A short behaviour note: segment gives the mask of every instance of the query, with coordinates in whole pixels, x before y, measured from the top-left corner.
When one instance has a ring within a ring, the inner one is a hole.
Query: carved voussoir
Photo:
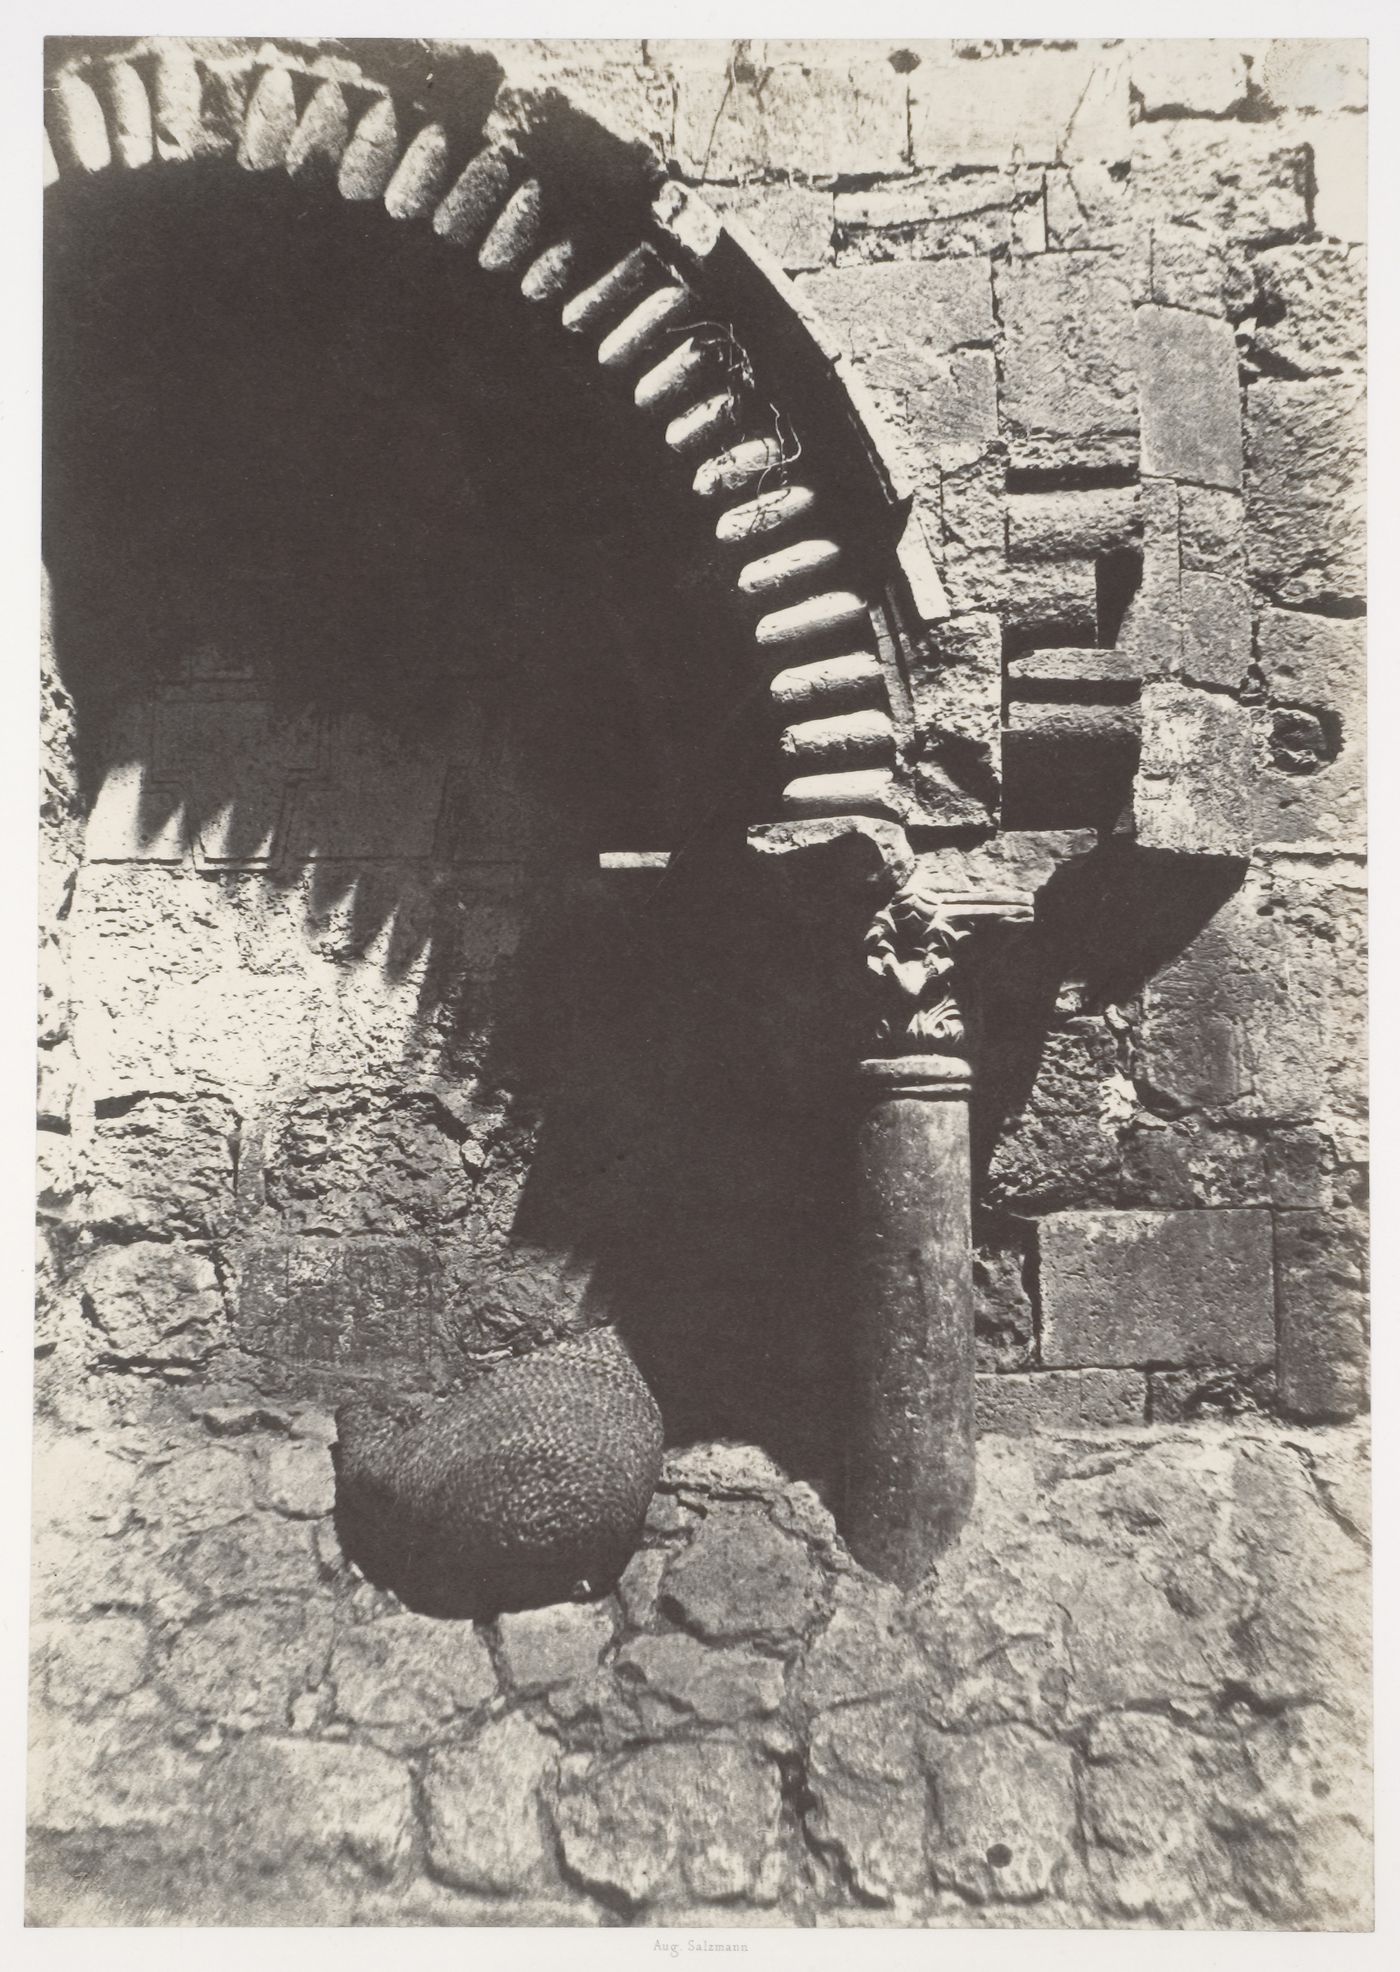
[[[538,180],[529,179],[514,190],[484,240],[478,254],[478,263],[486,272],[509,273],[522,271],[532,258],[541,233],[543,218],[543,194]]]
[[[688,401],[696,390],[703,388],[706,380],[718,372],[717,345],[696,336],[689,336],[640,378],[634,390],[634,402],[638,409],[646,411],[666,411]]]
[[[770,691],[776,705],[785,713],[842,710],[885,697],[884,676],[877,656],[862,650],[782,670],[771,680]]]
[[[783,648],[838,633],[849,635],[868,627],[868,606],[858,594],[848,591],[830,591],[775,611],[761,618],[754,633],[760,648]]]
[[[472,158],[436,209],[433,218],[434,231],[458,246],[475,247],[484,238],[509,195],[513,171],[513,161],[509,153],[498,147],[490,147]]]
[[[578,258],[578,250],[573,241],[565,238],[549,246],[530,263],[521,278],[520,287],[523,298],[536,304],[556,299],[569,290]]]
[[[657,254],[649,247],[639,246],[566,304],[562,312],[563,327],[573,333],[601,333],[619,318],[653,280],[666,277],[667,271]]]
[[[738,577],[738,587],[744,595],[756,598],[771,597],[829,575],[841,558],[840,545],[828,539],[814,538],[798,542],[755,560],[744,567]]]
[[[287,148],[286,167],[290,176],[298,180],[333,175],[340,164],[350,137],[350,111],[343,92],[335,81],[327,81],[318,88],[304,112]]]
[[[451,172],[451,150],[449,136],[440,124],[430,123],[418,132],[406,148],[385,190],[383,203],[391,216],[399,220],[426,217],[434,210],[447,186]]]
[[[113,151],[117,162],[126,169],[139,169],[153,162],[155,146],[152,107],[145,81],[131,63],[119,62],[111,65],[105,73],[105,92],[109,109]]]
[[[780,743],[784,756],[800,767],[836,770],[871,765],[874,761],[892,759],[895,748],[895,734],[892,722],[885,711],[871,708],[802,721],[785,729]]]
[[[237,162],[246,169],[262,171],[285,165],[290,144],[296,130],[298,115],[292,77],[288,71],[273,66],[263,73],[248,104]]]
[[[694,492],[703,498],[745,490],[770,478],[776,479],[784,464],[783,448],[776,438],[763,437],[748,440],[705,462],[697,470],[693,484]]]
[[[105,169],[111,164],[112,154],[106,120],[97,94],[85,80],[75,75],[63,75],[46,95],[46,122],[60,165],[91,174]]]
[[[695,314],[697,305],[689,290],[679,285],[667,285],[648,295],[603,339],[598,352],[599,363],[606,369],[623,370],[640,361],[662,336]]]
[[[717,540],[726,545],[742,545],[782,531],[807,517],[816,505],[817,496],[811,488],[799,484],[775,488],[730,509],[720,517],[715,530]]]
[[[703,400],[672,420],[668,425],[665,436],[668,447],[680,454],[691,453],[715,442],[720,442],[736,427],[741,410],[734,396],[727,389]]]
[[[378,200],[383,196],[393,175],[398,160],[400,139],[397,113],[392,99],[386,95],[368,107],[356,125],[341,161],[337,182],[341,196],[352,203]]]

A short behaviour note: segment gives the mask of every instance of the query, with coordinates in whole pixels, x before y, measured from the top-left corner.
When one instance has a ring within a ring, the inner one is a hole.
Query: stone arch
[[[488,278],[517,286],[523,306],[555,316],[559,332],[590,345],[670,451],[693,469],[694,495],[713,511],[715,540],[730,559],[733,598],[748,614],[756,665],[767,671],[784,786],[772,812],[751,821],[865,815],[904,821],[914,813],[908,757],[911,722],[900,647],[906,626],[945,613],[937,573],[917,527],[905,535],[909,506],[875,413],[829,338],[763,249],[672,180],[655,150],[549,90],[514,89],[490,56],[471,56],[458,93],[468,112],[443,112],[424,73],[381,80],[346,58],[302,56],[270,44],[195,44],[161,39],[61,70],[47,92],[46,183],[215,159],[252,174],[280,172],[353,202],[379,202],[397,222],[428,224],[448,247],[468,252]]]

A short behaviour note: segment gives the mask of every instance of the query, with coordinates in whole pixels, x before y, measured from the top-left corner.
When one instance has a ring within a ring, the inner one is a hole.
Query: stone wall
[[[448,1921],[735,1921],[1353,1926],[1366,1922],[1361,1427],[1366,1398],[1361,467],[1365,77],[1359,43],[502,44],[499,61],[649,140],[785,268],[883,414],[937,578],[907,682],[919,816],[952,869],[1036,894],[987,975],[976,1132],[980,1516],[944,1570],[905,1606],[851,1565],[821,1504],[840,1394],[841,1133],[805,1029],[809,953],[781,952],[735,886],[668,904],[598,878],[598,850],[667,845],[675,789],[711,771],[683,735],[723,731],[745,657],[701,570],[678,565],[676,494],[639,445],[622,451],[609,415],[484,320],[489,363],[448,311],[472,306],[418,247],[317,230],[284,194],[197,188],[183,217],[78,207],[51,263],[49,528],[54,587],[45,699],[42,1219],[35,1921]],[[599,1318],[629,1334],[677,1445],[645,1548],[614,1600],[467,1627],[399,1612],[344,1565],[331,1533],[327,1403],[353,1385],[430,1386]],[[626,684],[666,649],[683,681],[648,729]],[[78,282],[116,300],[70,344],[63,305]],[[187,449],[152,433],[148,364]],[[525,445],[556,448],[549,475],[513,470]]]

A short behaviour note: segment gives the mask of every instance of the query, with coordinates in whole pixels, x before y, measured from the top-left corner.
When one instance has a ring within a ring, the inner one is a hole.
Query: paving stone
[[[808,1549],[777,1530],[759,1509],[720,1507],[711,1512],[689,1547],[668,1569],[663,1586],[662,1609],[702,1636],[722,1641],[750,1636],[783,1639],[802,1633],[814,1621],[820,1588]]]
[[[1048,1365],[1117,1365],[1216,1362],[1249,1365],[1270,1361],[1274,1349],[1272,1260],[1269,1214],[1261,1211],[1228,1209],[1196,1212],[1066,1212],[1053,1214],[1041,1222],[1042,1356]]]
[[[1138,406],[1132,344],[1130,290],[1112,260],[1095,253],[1054,253],[1012,262],[997,270],[997,304],[1003,327],[1001,410],[1013,467],[1045,469],[1137,463]]]
[[[261,1491],[265,1502],[277,1511],[297,1518],[314,1519],[330,1514],[335,1504],[335,1475],[329,1451],[324,1445],[308,1442],[272,1443],[267,1450],[261,1477]]]
[[[557,1759],[557,1743],[518,1712],[486,1725],[469,1743],[435,1752],[428,1763],[424,1784],[428,1854],[434,1871],[449,1883],[468,1889],[514,1896],[551,1889],[556,1876],[542,1818],[542,1795]]]
[[[928,1878],[929,1789],[918,1764],[916,1723],[907,1703],[891,1701],[843,1706],[819,1718],[812,1728],[808,1762],[808,1788],[814,1801],[807,1818],[809,1831],[819,1850],[833,1851],[860,1897],[882,1904],[921,1888]]]
[[[556,1818],[564,1861],[570,1872],[596,1889],[642,1906],[697,1899],[702,1902],[771,1902],[776,1892],[781,1791],[777,1769],[736,1744],[710,1743],[659,1745],[613,1759],[573,1756],[564,1760]]]
[[[682,1633],[635,1638],[617,1654],[617,1673],[632,1692],[632,1701],[645,1728],[658,1733],[677,1720],[698,1720],[711,1725],[735,1724],[744,1719],[773,1716],[782,1702],[785,1669],[779,1661],[752,1651],[716,1649]]]
[[[34,1713],[28,1769],[28,1824],[33,1833],[80,1837],[93,1844],[115,1838],[158,1835],[161,1852],[174,1858],[199,1851],[203,1840],[195,1813],[202,1765],[198,1757],[168,1743],[160,1731],[99,1715],[76,1730],[71,1715]]]
[[[1058,1894],[1073,1863],[1077,1821],[1073,1758],[1068,1748],[1050,1742],[1023,1726],[1010,1724],[967,1735],[936,1735],[931,1754],[931,1771],[941,1827],[933,1865],[940,1880],[978,1903],[1031,1902]]]
[[[285,1726],[294,1697],[321,1682],[330,1646],[329,1611],[286,1601],[223,1607],[181,1629],[170,1646],[161,1683],[176,1709],[241,1730],[257,1726]]]
[[[1246,427],[1248,517],[1252,579],[1275,600],[1294,607],[1354,606],[1364,600],[1364,432],[1361,397],[1355,383],[1339,378],[1292,382],[1264,379],[1247,392]]]
[[[1144,473],[1226,488],[1239,487],[1242,475],[1241,396],[1234,335],[1230,323],[1180,309],[1146,307],[1138,309],[1136,347],[1142,419],[1142,463]]]
[[[406,1613],[344,1628],[337,1635],[330,1665],[337,1714],[355,1724],[392,1730],[407,1743],[428,1738],[443,1722],[488,1703],[497,1693],[496,1675],[486,1643],[473,1625]]]
[[[503,1662],[512,1686],[521,1691],[541,1689],[592,1673],[613,1634],[613,1619],[607,1607],[579,1602],[504,1614],[497,1621]]]
[[[1365,1231],[1358,1214],[1288,1211],[1276,1215],[1279,1338],[1278,1347],[1279,1397],[1286,1410],[1300,1417],[1350,1417],[1365,1404],[1368,1368]]]
[[[257,1737],[244,1740],[206,1770],[206,1805],[216,1838],[248,1873],[284,1871],[299,1861],[349,1862],[373,1876],[388,1876],[408,1856],[413,1822],[412,1784],[407,1767],[374,1748],[306,1739]]]
[[[65,1710],[82,1712],[106,1708],[142,1684],[147,1668],[148,1634],[145,1622],[138,1615],[96,1615],[84,1621],[61,1621],[45,1624],[35,1632],[39,1663],[42,1667],[44,1690],[50,1704]]]
[[[815,1711],[854,1700],[898,1693],[919,1671],[912,1638],[901,1619],[899,1595],[881,1583],[837,1579],[833,1591],[833,1609],[828,1623],[803,1654],[796,1669],[795,1690],[799,1703]]]

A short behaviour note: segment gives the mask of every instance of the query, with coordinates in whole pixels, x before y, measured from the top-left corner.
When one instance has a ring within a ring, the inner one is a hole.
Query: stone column
[[[965,1521],[973,1498],[975,1430],[969,1103],[972,1085],[955,952],[978,918],[1029,916],[1023,898],[947,895],[918,870],[877,915],[867,938],[867,957],[887,1000],[878,1035],[885,1052],[862,1062],[859,1068],[851,1417],[848,1438],[844,1533],[857,1560],[907,1589],[922,1579]]]

